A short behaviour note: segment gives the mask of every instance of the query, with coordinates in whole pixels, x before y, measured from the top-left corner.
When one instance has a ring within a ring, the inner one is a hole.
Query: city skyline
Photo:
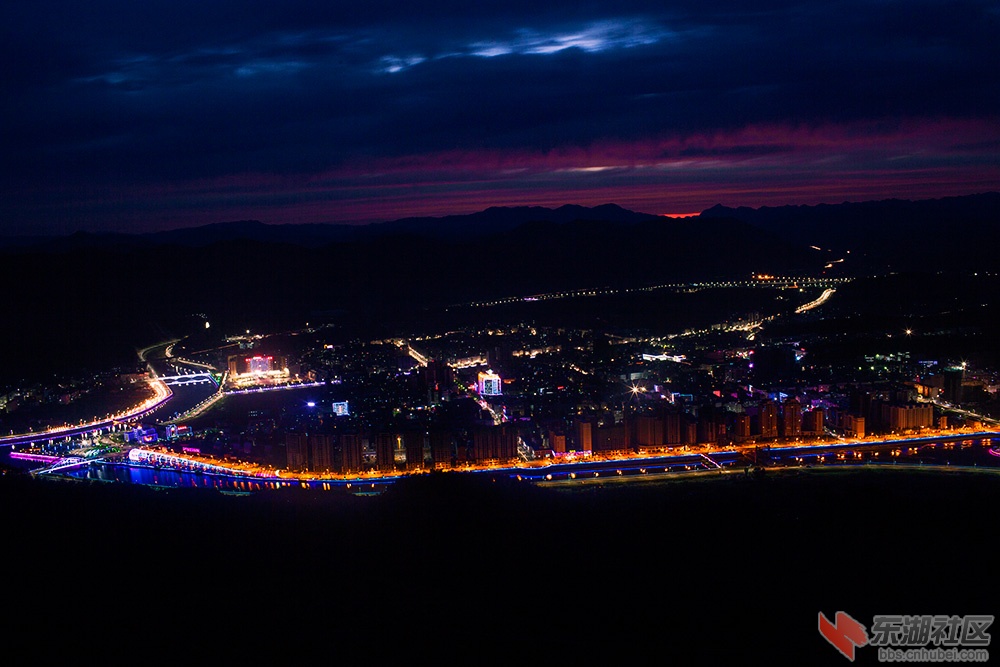
[[[662,215],[692,214],[718,204],[749,207],[964,195],[1000,189],[996,28],[1000,17],[991,2],[835,5],[821,2],[778,2],[765,6],[628,3],[601,5],[466,7],[443,3],[316,8],[309,4],[236,10],[217,2],[132,5],[111,0],[82,7],[72,3],[4,8],[5,91],[2,235],[61,234],[80,230],[145,232],[251,218],[268,223],[368,223],[414,216],[465,214],[492,206],[616,203],[628,209]]]

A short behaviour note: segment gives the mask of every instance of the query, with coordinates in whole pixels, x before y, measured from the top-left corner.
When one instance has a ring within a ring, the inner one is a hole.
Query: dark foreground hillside
[[[845,611],[868,626],[874,614],[978,614],[995,612],[991,518],[1000,490],[996,476],[864,470],[855,473],[823,470],[699,481],[559,489],[447,473],[402,482],[380,497],[289,490],[243,498],[205,492],[33,480],[7,475],[0,479],[0,501],[5,509],[4,569],[8,648],[45,641],[46,651],[77,650],[81,626],[113,633],[116,649],[142,653],[167,639],[179,647],[198,635],[222,643],[229,659],[244,651],[276,650],[289,660],[294,655],[366,655],[379,665],[400,652],[479,662],[478,655],[561,657],[589,663],[610,650],[620,665],[652,658],[670,664],[846,663],[817,633],[817,614]],[[859,650],[858,662],[875,661],[874,649]]]

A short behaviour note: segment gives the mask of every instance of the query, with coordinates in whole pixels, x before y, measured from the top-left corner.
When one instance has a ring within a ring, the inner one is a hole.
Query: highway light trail
[[[0,437],[0,446],[7,445],[15,446],[22,444],[29,444],[61,438],[69,438],[73,436],[96,432],[111,428],[119,423],[133,420],[143,417],[159,407],[173,396],[172,391],[162,382],[157,379],[152,379],[147,382],[154,393],[152,397],[126,411],[114,414],[102,419],[79,425],[54,427],[37,433],[23,433]]]
[[[795,313],[801,313],[806,312],[822,305],[831,297],[836,290],[832,288],[826,288],[818,298],[814,300],[796,308]]]

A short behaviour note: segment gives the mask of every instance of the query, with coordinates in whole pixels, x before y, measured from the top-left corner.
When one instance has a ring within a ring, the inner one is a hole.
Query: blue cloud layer
[[[19,231],[70,219],[73,204],[94,206],[88,225],[115,226],[114,216],[101,219],[100,202],[130,197],[129,192],[183,182],[258,174],[305,178],[362,162],[461,151],[544,155],[614,143],[654,142],[766,125],[809,126],[867,123],[875,134],[914,120],[996,121],[1000,104],[1000,18],[994,2],[776,2],[685,2],[547,3],[540,11],[536,3],[326,3],[116,2],[7,3],[0,11],[0,108],[3,192],[0,223]],[[788,147],[772,142],[760,145],[688,147],[689,155],[741,151],[767,156]],[[985,137],[975,155],[997,159],[996,134]]]

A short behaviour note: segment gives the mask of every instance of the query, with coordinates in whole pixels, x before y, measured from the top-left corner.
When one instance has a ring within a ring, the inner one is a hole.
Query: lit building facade
[[[269,356],[258,355],[248,358],[246,360],[248,372],[252,374],[262,374],[270,372],[272,368],[273,357]]]
[[[477,387],[478,393],[482,396],[497,396],[502,395],[502,380],[500,376],[491,371],[478,373]]]

